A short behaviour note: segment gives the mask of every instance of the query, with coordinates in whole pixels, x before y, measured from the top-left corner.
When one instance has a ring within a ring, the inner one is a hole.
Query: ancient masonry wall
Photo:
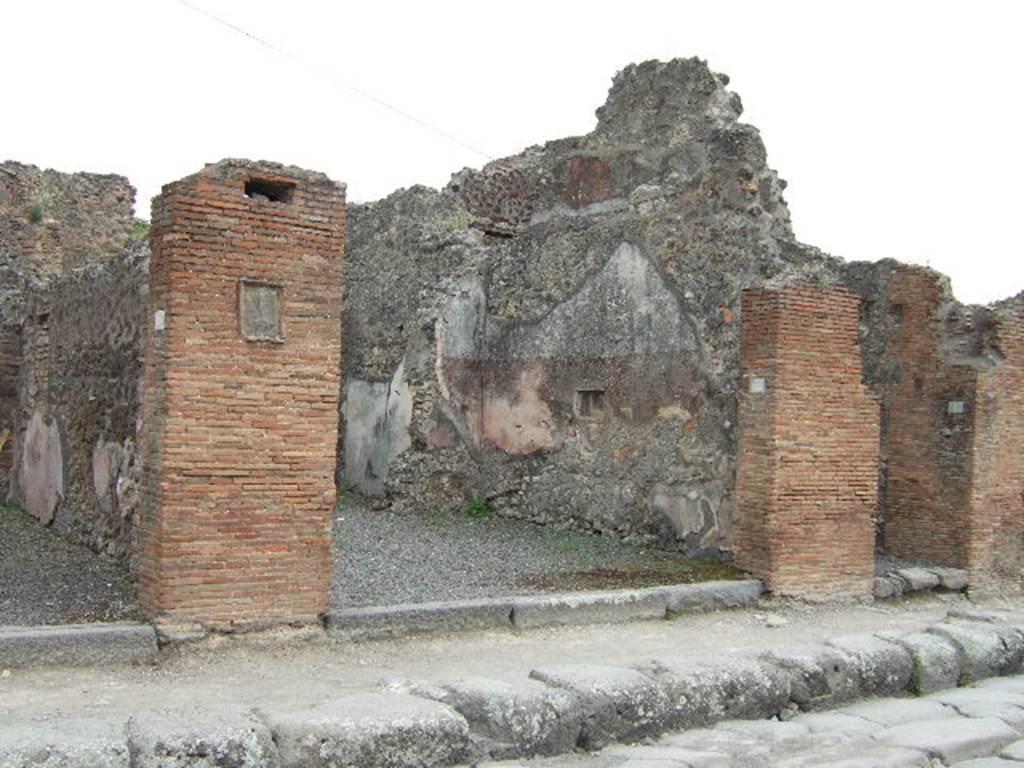
[[[844,289],[798,285],[778,290],[748,289],[742,294],[738,455],[735,531],[736,564],[764,579],[774,593],[810,597],[869,596],[874,578],[874,513],[877,496],[879,405],[863,384],[859,345],[859,297]]]
[[[895,324],[889,338],[888,355],[899,365],[899,379],[885,394],[886,439],[883,448],[886,464],[886,479],[883,548],[888,553],[907,558],[966,568],[970,531],[964,519],[971,493],[971,454],[975,408],[976,371],[969,366],[951,365],[940,357],[940,309],[945,299],[942,285],[927,270],[897,269],[889,280],[886,301]]]
[[[14,453],[15,415],[18,409],[18,373],[20,368],[21,354],[20,328],[14,324],[0,326],[0,499],[7,496]]]
[[[344,457],[338,481],[347,492],[376,497],[368,503],[459,512],[474,498],[487,498],[502,515],[614,534],[716,558],[731,550],[735,457],[735,413],[740,289],[775,278],[833,280],[835,260],[793,241],[781,181],[771,169],[756,129],[739,121],[740,101],[702,60],[681,60],[635,64],[618,73],[592,133],[539,145],[476,170],[459,171],[443,191],[415,187],[351,210],[345,313]]]
[[[141,348],[140,326],[146,250],[132,235],[134,190],[123,176],[80,173],[66,174],[11,162],[0,163],[0,479],[6,496],[73,539],[124,560],[131,556],[133,516],[128,466],[135,429],[136,394]]]
[[[1022,324],[1019,305],[1012,302],[1005,308],[966,308],[953,301],[945,278],[927,269],[903,265],[886,265],[877,298],[890,318],[880,371],[891,370],[892,376],[879,375],[873,383],[883,398],[884,428],[882,446],[884,465],[883,548],[888,554],[969,569],[974,587],[996,579],[1004,584],[1019,583],[1024,560],[1024,474],[1019,461],[1024,443],[1022,423]]]
[[[1024,427],[1024,308],[1018,302],[995,322],[992,331],[994,345],[1004,357],[999,363],[979,371],[975,397],[977,411],[974,418],[973,479],[970,502],[971,520],[968,562],[974,573],[974,583],[985,587],[990,583],[1021,585],[1024,572]]]
[[[166,187],[154,203],[143,424],[144,490],[143,540],[139,572],[142,603],[159,623],[194,622],[217,628],[315,620],[328,607],[331,572],[330,528],[334,503],[341,341],[340,317],[344,239],[344,189],[324,176],[274,164],[225,161]]]
[[[121,560],[130,561],[135,552],[138,465],[135,446],[138,423],[145,302],[146,251],[137,244],[116,264],[83,268],[56,276],[29,298],[27,318],[20,334],[25,356],[19,373],[17,463],[12,494],[35,517],[72,539]]]

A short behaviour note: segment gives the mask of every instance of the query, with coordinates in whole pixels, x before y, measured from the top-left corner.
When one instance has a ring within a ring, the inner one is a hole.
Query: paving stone
[[[553,686],[565,689],[576,695],[582,708],[583,717],[579,743],[584,749],[598,749],[613,741],[631,741],[662,731],[665,725],[670,703],[665,691],[654,680],[635,670],[619,667],[579,664],[548,666],[530,672],[531,677]]]
[[[859,690],[862,696],[886,696],[905,692],[909,689],[914,667],[912,655],[905,648],[881,639],[871,634],[861,634],[842,637],[830,640],[827,644],[848,655],[853,661],[853,666],[857,671],[859,678]]]
[[[773,762],[772,768],[931,768],[934,764],[925,752],[900,747],[866,746],[858,745],[855,749],[848,747],[833,748],[784,758]]]
[[[353,640],[381,639],[427,633],[511,628],[511,604],[508,600],[481,599],[471,600],[336,609],[329,612],[325,620],[327,632],[332,636]]]
[[[984,689],[1003,690],[1024,695],[1024,676],[1016,676],[1012,677],[1008,677],[990,678],[976,683],[971,687],[974,689]]]
[[[731,732],[753,737],[764,741],[778,743],[803,739],[812,733],[807,725],[790,721],[764,720],[728,720],[715,724],[714,730]]]
[[[733,581],[719,581],[668,587],[664,589],[667,599],[666,610],[671,615],[740,607],[756,604],[763,592],[763,583],[758,580],[749,579]]]
[[[514,598],[510,600],[512,621],[517,629],[619,622],[665,618],[668,598],[662,588],[571,593]]]
[[[969,585],[969,575],[967,570],[954,568],[942,567],[930,567],[927,569],[939,577],[939,586],[944,589],[951,591],[964,591]]]
[[[1024,739],[1006,745],[999,754],[1003,757],[1014,760],[1020,761],[1024,761]]]
[[[513,683],[483,678],[475,678],[444,686],[438,690],[437,698],[460,713],[469,723],[475,754],[500,759],[538,755],[552,755],[571,752],[576,746],[582,728],[583,712],[575,693],[532,680],[518,680]]]
[[[688,749],[679,747],[656,745],[614,745],[601,752],[609,758],[622,758],[628,761],[622,765],[634,765],[638,760],[658,765],[662,768],[673,766],[684,766],[688,768],[729,768],[731,762],[727,754]]]
[[[878,633],[879,638],[898,644],[911,654],[913,669],[909,686],[910,691],[917,694],[923,694],[955,687],[959,684],[961,671],[959,649],[952,641],[938,635],[923,632],[905,634],[891,633]]]
[[[257,715],[240,707],[220,707],[194,706],[161,708],[137,714],[128,720],[125,730],[133,768],[222,768],[227,765],[236,768],[273,768],[282,764],[269,728]]]
[[[343,765],[358,768],[385,766],[392,768],[414,768],[453,764],[465,760],[469,751],[469,727],[463,717],[445,705],[417,697],[397,694],[375,693],[341,697],[309,709],[293,711],[265,711],[264,715],[279,747],[285,768],[332,768]]]
[[[934,720],[959,716],[956,710],[937,701],[914,699],[887,699],[859,702],[836,711],[836,714],[862,718],[885,727],[890,727],[923,720]]]
[[[960,718],[910,723],[881,731],[875,737],[881,744],[921,750],[946,762],[951,762],[992,755],[1018,738],[1017,732],[998,719],[981,719]]]
[[[996,705],[1013,706],[1024,708],[1024,694],[1008,690],[993,688],[970,687],[970,688],[953,689],[927,695],[926,700],[938,701],[953,707],[979,703]]]
[[[908,592],[923,591],[932,589],[940,585],[940,577],[928,569],[913,567],[896,569],[892,574],[904,581],[904,591]]]
[[[840,747],[869,737],[861,736],[854,738],[842,735],[815,733],[802,724],[797,728],[787,728],[793,724],[775,721],[727,721],[712,728],[694,730],[667,736],[659,741],[658,745],[669,745],[699,751],[727,754],[733,759],[733,765],[752,766],[765,766],[784,756],[812,751]]]
[[[1019,670],[1024,659],[1024,637],[1020,632],[1004,625],[975,622],[965,623],[948,621],[928,627],[927,632],[947,638],[957,646],[961,656],[961,678],[963,682],[972,682],[997,675],[1010,674]]]
[[[799,715],[789,722],[804,724],[814,733],[837,734],[855,736],[873,734],[883,729],[879,723],[855,716],[836,712],[814,712]]]
[[[775,716],[786,707],[790,699],[789,677],[773,665],[753,660],[738,659],[729,662],[715,665],[705,664],[667,664],[656,661],[640,669],[657,681],[668,696],[670,706],[666,716],[666,726],[675,729],[705,725],[728,719],[755,719]]]
[[[90,720],[66,719],[56,724],[36,724],[18,727],[0,725],[0,768],[112,768],[129,768],[129,752],[121,724]]]
[[[952,608],[947,611],[947,618],[955,620],[958,619],[971,622],[1002,623],[1007,623],[1007,614],[991,610],[985,610],[978,608]]]
[[[1001,720],[1020,733],[1024,734],[1024,709],[1015,705],[981,702],[969,702],[958,706],[957,711],[966,717],[977,718],[993,718]]]
[[[902,580],[894,576],[879,576],[874,579],[873,594],[876,599],[887,599],[902,596],[904,589],[904,585]]]
[[[854,659],[847,654],[827,645],[821,645],[799,650],[766,653],[761,656],[762,660],[775,666],[786,674],[790,684],[791,698],[802,710],[813,711],[825,709],[860,698],[861,678]]]

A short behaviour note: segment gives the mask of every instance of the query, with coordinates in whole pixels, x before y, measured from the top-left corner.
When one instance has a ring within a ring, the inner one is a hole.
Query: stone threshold
[[[967,570],[947,567],[916,566],[889,569],[886,573],[875,578],[873,592],[875,598],[880,599],[893,598],[916,592],[941,591],[963,592],[969,588],[969,576]]]
[[[758,580],[735,580],[604,591],[568,592],[529,596],[332,609],[325,618],[327,632],[332,637],[356,641],[388,639],[420,634],[489,630],[524,630],[536,628],[666,619],[680,614],[749,606],[757,603],[763,592],[763,584]]]

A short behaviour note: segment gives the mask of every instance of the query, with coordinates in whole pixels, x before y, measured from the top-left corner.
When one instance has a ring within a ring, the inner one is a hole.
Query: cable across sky
[[[479,149],[444,130],[388,102],[341,78],[334,73],[316,66],[273,43],[253,33],[239,25],[214,14],[189,0],[176,0],[179,4],[243,36],[294,63],[320,75],[382,108],[386,109],[452,143],[489,161],[495,159],[492,155]]]

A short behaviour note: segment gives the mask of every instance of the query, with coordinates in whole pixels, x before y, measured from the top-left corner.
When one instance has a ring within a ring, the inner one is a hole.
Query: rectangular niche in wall
[[[576,395],[576,409],[577,415],[583,418],[600,418],[604,416],[606,407],[605,392],[603,389],[578,389]]]
[[[283,290],[281,286],[245,280],[239,282],[239,310],[241,334],[246,340],[283,342],[282,315]]]

